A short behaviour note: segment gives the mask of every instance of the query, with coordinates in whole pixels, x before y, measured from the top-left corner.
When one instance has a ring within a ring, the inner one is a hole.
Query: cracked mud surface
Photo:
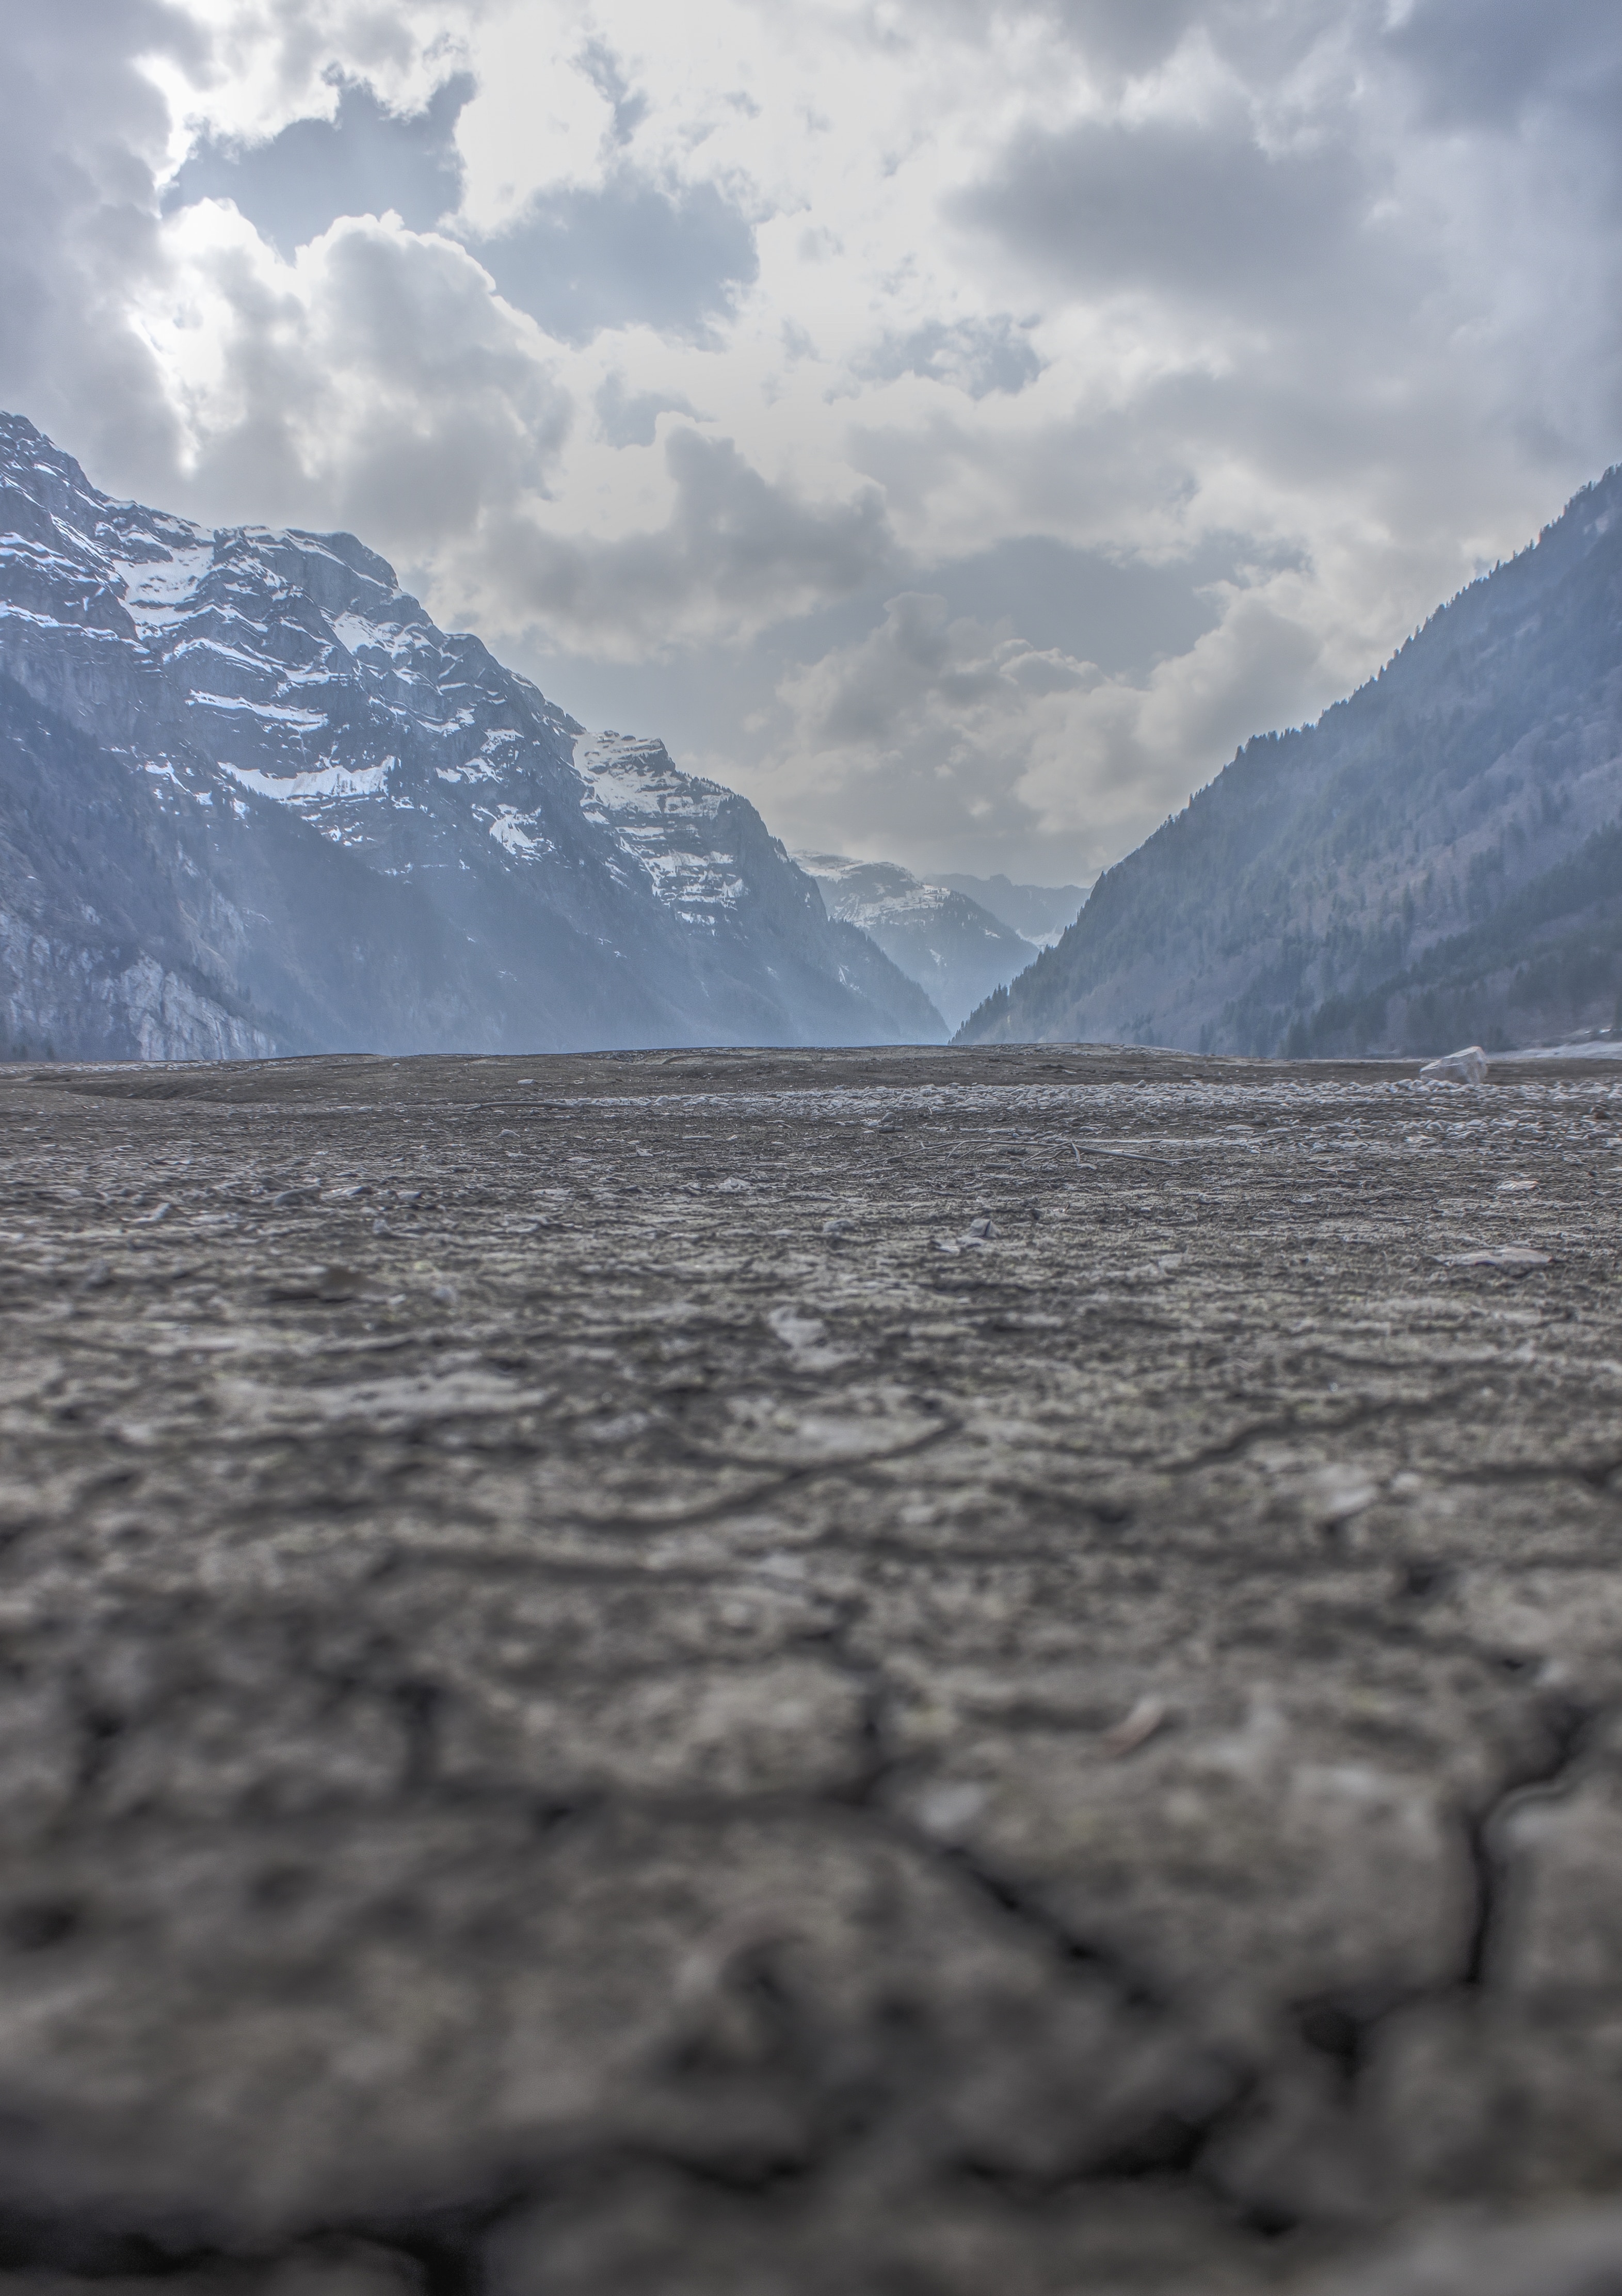
[[[1044,1047],[1020,1051],[292,1062],[214,1069],[0,1070],[4,1456],[0,1523],[0,2286],[276,2296],[1236,2296],[1298,2287],[1534,2296],[1612,2288],[1622,2143],[1622,1321],[1617,1278],[1622,1101],[1604,1074],[1498,1064],[1481,1090],[1421,1088],[1400,1065],[1291,1068]]]

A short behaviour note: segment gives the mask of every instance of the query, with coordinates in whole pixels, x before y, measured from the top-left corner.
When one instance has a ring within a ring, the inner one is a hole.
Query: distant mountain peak
[[[950,1023],[968,1014],[986,996],[1015,977],[1037,954],[1034,946],[983,907],[957,890],[922,880],[898,864],[804,852],[796,857],[801,867],[816,879],[831,914],[868,934],[900,969],[922,987]]]

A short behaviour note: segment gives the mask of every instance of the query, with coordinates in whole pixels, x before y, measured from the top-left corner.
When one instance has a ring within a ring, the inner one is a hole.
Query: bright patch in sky
[[[1517,545],[1619,451],[1622,17],[1611,0],[68,0],[4,17],[0,398],[81,456],[95,480],[208,521],[349,528],[391,557],[439,620],[472,627],[578,718],[665,736],[680,763],[746,791],[791,844],[1017,878],[1084,879],[1133,844],[1254,732],[1314,714],[1366,674],[1439,599]]]

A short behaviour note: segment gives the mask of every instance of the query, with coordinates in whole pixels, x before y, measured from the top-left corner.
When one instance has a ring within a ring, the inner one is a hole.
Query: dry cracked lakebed
[[[1428,1087],[1400,1064],[1291,1067],[1051,1046],[964,1052],[660,1054],[0,1070],[4,1447],[0,1521],[0,2287],[262,2296],[1598,2296],[1622,2284],[1622,1097],[1606,1064],[1496,1064],[1483,1087]]]

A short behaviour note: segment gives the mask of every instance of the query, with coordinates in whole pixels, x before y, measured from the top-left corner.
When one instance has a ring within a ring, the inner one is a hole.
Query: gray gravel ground
[[[0,2287],[217,2296],[1612,2296],[1621,2286],[1622,1939],[1622,1090],[1593,1065],[1497,1066],[1482,1089],[1427,1088],[1398,1064],[1293,1067],[1047,1048],[0,1070],[4,1469],[0,1486]]]

